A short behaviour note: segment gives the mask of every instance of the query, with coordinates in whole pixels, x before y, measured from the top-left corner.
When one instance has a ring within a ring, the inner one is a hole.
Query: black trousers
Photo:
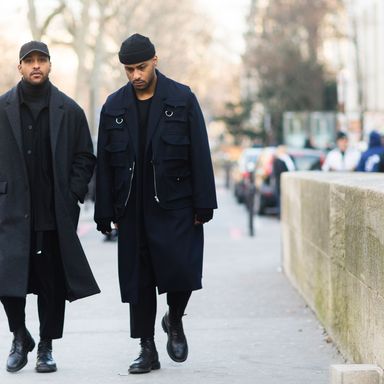
[[[153,337],[155,332],[155,324],[157,308],[157,297],[155,276],[152,265],[149,250],[145,240],[140,244],[140,282],[138,303],[130,304],[130,326],[132,338],[146,338]],[[180,319],[183,315],[192,292],[190,291],[185,291],[181,292],[171,292],[167,293],[167,303],[169,307],[169,313],[170,319],[176,320]]]
[[[38,295],[38,310],[40,326],[40,339],[58,339],[62,337],[64,323],[66,292],[64,274],[59,249],[57,234],[55,231],[48,231],[38,234],[33,232],[32,236],[30,262],[29,286],[31,291]],[[1,301],[4,307],[8,320],[10,332],[14,332],[21,327],[25,326],[25,314],[26,298],[2,297]],[[41,249],[42,253],[36,253]]]

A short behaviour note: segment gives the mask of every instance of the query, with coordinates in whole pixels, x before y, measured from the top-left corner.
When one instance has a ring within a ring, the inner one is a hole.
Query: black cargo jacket
[[[217,208],[213,173],[207,135],[203,116],[197,100],[190,88],[167,78],[157,71],[157,86],[152,102],[148,120],[146,151],[151,150],[152,158],[153,199],[164,209],[178,209],[187,207],[200,208]],[[101,111],[98,146],[98,178],[102,180],[98,185],[95,219],[112,218],[116,221],[123,215],[131,195],[134,176],[137,165],[138,143],[138,121],[133,86],[129,83],[109,96]]]

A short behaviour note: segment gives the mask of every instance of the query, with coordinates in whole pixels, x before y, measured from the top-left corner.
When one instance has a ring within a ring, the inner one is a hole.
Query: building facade
[[[342,104],[349,130],[354,131],[357,116],[362,115],[362,131],[365,136],[374,129],[384,133],[384,12],[384,2],[380,0],[344,0],[346,9],[347,22],[347,41],[343,49],[343,63],[339,73],[339,102]]]

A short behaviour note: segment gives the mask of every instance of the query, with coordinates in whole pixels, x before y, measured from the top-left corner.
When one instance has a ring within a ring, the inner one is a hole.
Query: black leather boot
[[[186,338],[184,333],[182,321],[182,317],[181,316],[176,319],[171,319],[167,312],[162,319],[162,325],[164,332],[166,332],[168,336],[167,349],[168,354],[173,361],[179,362],[183,362],[187,359],[188,353],[188,346]]]
[[[14,338],[12,344],[11,350],[8,358],[6,368],[8,372],[16,372],[20,370],[27,364],[28,361],[27,354],[33,350],[35,346],[35,342],[29,332],[24,326],[14,333]]]
[[[41,340],[38,345],[37,358],[36,367],[36,371],[40,373],[48,373],[57,371],[56,363],[52,356],[52,340]]]
[[[147,373],[151,371],[151,370],[155,370],[160,369],[160,364],[157,350],[153,338],[142,338],[140,342],[141,350],[138,358],[134,360],[134,361],[130,366],[128,372],[134,374]]]

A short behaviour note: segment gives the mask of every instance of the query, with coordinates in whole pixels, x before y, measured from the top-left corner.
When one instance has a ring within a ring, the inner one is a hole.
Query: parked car
[[[257,160],[263,148],[252,148],[254,147],[244,149],[240,156],[236,166],[233,171],[234,189],[234,194],[236,198],[239,203],[244,203],[247,195],[247,189],[250,184],[251,180],[250,181],[251,172],[253,172]]]
[[[266,210],[269,208],[275,208],[277,204],[275,192],[275,184],[273,178],[273,163],[275,156],[276,147],[265,147],[260,154],[255,166],[255,184],[256,188],[255,205],[255,212],[261,215],[265,214]],[[324,152],[320,150],[295,148],[287,148],[287,152],[291,157],[298,171],[320,170],[325,158]]]

